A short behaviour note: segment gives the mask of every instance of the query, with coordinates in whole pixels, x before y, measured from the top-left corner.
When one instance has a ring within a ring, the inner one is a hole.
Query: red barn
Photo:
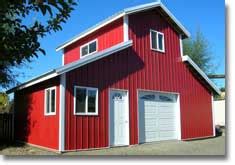
[[[63,66],[51,71],[9,90],[8,93],[14,92],[15,102],[15,139],[24,142],[37,146],[59,151],[68,151],[115,146],[132,145],[149,142],[175,139],[182,140],[210,137],[215,135],[213,115],[213,93],[221,93],[216,87],[194,62],[187,56],[183,56],[182,40],[191,36],[184,27],[162,3],[155,2],[126,9],[110,17],[58,47],[56,51],[63,50]]]

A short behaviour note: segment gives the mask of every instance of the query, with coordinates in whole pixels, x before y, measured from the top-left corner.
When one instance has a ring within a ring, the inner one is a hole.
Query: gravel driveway
[[[87,151],[71,152],[67,152],[62,155],[225,155],[225,136],[221,136],[219,137],[206,139],[189,141],[169,141],[149,143],[138,145],[126,147],[120,147],[105,149]],[[0,154],[3,155],[57,155],[56,153],[50,152],[26,145],[22,146],[18,145],[9,146],[8,147],[0,146]]]

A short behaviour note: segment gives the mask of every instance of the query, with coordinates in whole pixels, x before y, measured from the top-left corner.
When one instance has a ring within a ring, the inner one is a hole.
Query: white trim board
[[[185,62],[187,62],[201,75],[204,79],[213,89],[216,93],[220,95],[221,92],[220,91],[216,86],[208,77],[196,64],[189,56],[185,55],[182,57],[182,61]]]
[[[60,152],[63,152],[65,149],[65,103],[66,99],[65,99],[66,83],[66,73],[65,73],[61,75],[60,80],[60,102],[59,119],[59,147],[58,147]]]
[[[215,127],[215,119],[214,106],[214,97],[212,92],[211,94],[211,104],[212,110],[211,108],[212,114],[212,126],[213,132],[213,136],[216,136]]]
[[[122,17],[128,16],[128,15],[143,11],[149,10],[154,8],[156,7],[160,7],[172,20],[178,27],[178,28],[182,30],[183,34],[187,37],[185,38],[190,37],[190,33],[188,31],[176,18],[161,2],[151,2],[153,3],[149,3],[141,5],[140,5],[133,7],[127,8],[119,12],[99,23],[90,28],[83,32],[71,39],[67,41],[55,49],[57,51],[61,50],[82,38],[90,34],[116,20]]]
[[[124,33],[123,31],[124,38],[123,36],[124,40],[124,42],[128,41],[129,39],[129,30],[128,32],[129,28],[129,19],[128,15],[125,15],[123,18],[123,29]]]

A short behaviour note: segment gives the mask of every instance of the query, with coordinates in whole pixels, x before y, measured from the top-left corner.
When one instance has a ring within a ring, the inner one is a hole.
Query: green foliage
[[[3,93],[0,93],[0,112],[1,110],[1,109],[5,108],[9,103],[9,99],[7,94]]]
[[[209,44],[208,40],[206,39],[200,30],[198,30],[195,35],[194,37],[187,39],[183,40],[183,49],[184,55],[186,55],[190,56],[195,63],[207,74],[211,73],[214,71],[214,67],[212,64],[212,55]]]
[[[15,83],[17,75],[12,72],[12,68],[17,67],[26,63],[31,62],[33,58],[37,58],[40,53],[46,55],[46,52],[40,46],[39,39],[45,37],[49,33],[56,32],[62,29],[61,24],[66,22],[70,16],[74,6],[77,4],[74,0],[47,0],[49,1],[41,0],[0,0],[0,87],[7,87],[13,83]],[[36,14],[37,13],[41,13],[43,17],[41,21],[37,19],[32,22],[32,24],[26,24],[24,20],[28,17]]]

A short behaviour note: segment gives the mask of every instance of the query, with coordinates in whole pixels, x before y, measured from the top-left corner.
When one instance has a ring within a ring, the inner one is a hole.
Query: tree
[[[0,91],[0,112],[1,112],[8,106],[9,102],[9,98],[7,94],[5,93],[1,93]]]
[[[71,13],[77,3],[73,0],[47,0],[49,1],[41,0],[0,0],[0,87],[6,88],[15,83],[16,83],[16,74],[11,70],[15,67],[18,67],[32,61],[33,58],[37,58],[39,54],[46,55],[46,52],[40,46],[39,39],[44,37],[48,34],[62,30],[61,24],[66,22],[70,16]],[[37,13],[41,13],[42,15],[41,20],[36,20],[29,24],[26,23],[25,19]]]
[[[183,49],[184,55],[186,55],[190,56],[195,63],[207,74],[211,73],[214,71],[214,67],[212,63],[212,56],[208,40],[204,37],[203,33],[198,29],[194,37],[187,39],[183,40]]]

